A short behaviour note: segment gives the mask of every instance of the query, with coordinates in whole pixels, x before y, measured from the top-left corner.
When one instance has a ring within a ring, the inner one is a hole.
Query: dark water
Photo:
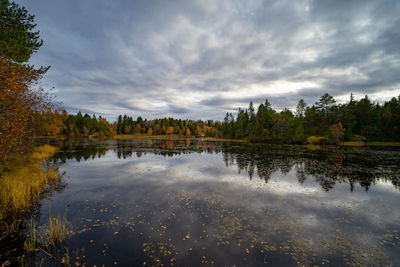
[[[71,263],[78,262],[91,266],[113,265],[132,266],[153,265],[196,266],[204,264],[222,266],[256,266],[265,264],[274,266],[400,266],[400,150],[384,148],[327,148],[322,150],[303,146],[275,146],[232,143],[192,141],[139,140],[135,141],[70,142],[60,143],[60,151],[53,159],[64,173],[64,181],[67,185],[64,190],[43,201],[40,211],[36,217],[37,225],[45,224],[51,210],[51,214],[65,214],[74,231],[66,244]],[[34,261],[38,262],[44,254],[39,252]],[[45,264],[56,264],[50,260],[46,259]]]

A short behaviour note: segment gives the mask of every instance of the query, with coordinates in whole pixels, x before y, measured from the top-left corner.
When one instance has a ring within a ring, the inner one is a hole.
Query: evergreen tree
[[[117,127],[117,132],[118,134],[122,134],[122,115],[120,115],[118,116]]]
[[[307,105],[303,99],[300,99],[296,107],[297,116],[302,119],[303,119],[304,115]]]

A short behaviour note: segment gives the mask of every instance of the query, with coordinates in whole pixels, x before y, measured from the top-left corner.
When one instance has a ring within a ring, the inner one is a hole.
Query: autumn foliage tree
[[[64,123],[69,116],[65,110],[61,111],[55,110],[50,109],[44,110],[41,112],[36,112],[34,121],[35,123],[35,134],[41,136],[56,136],[62,134],[65,129],[66,131],[66,126]]]
[[[344,129],[343,126],[341,122],[332,125],[330,129],[330,135],[332,140],[336,143],[340,142],[339,141],[343,140],[344,135],[345,131],[345,127]]]
[[[167,135],[172,134],[174,133],[175,129],[176,128],[172,126],[168,126],[166,132]]]
[[[34,90],[34,86],[37,82],[48,69],[50,67],[44,67],[36,68],[33,66],[26,64],[32,54],[38,50],[43,43],[39,36],[39,32],[32,30],[37,26],[34,23],[34,16],[28,14],[26,9],[6,0],[0,0],[0,160],[4,161],[9,159],[11,155],[18,155],[26,152],[33,136],[35,124],[35,115],[47,109],[52,109],[51,98],[44,90],[40,89]]]

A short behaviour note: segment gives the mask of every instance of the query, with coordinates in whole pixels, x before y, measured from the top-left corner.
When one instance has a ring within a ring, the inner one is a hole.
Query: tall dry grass
[[[44,146],[36,148],[34,152],[30,155],[20,159],[11,166],[7,167],[8,171],[2,172],[0,178],[0,221],[10,221],[10,218],[19,218],[24,213],[30,210],[32,206],[39,202],[40,196],[45,190],[61,181],[62,176],[56,167],[43,168],[43,162],[57,151],[57,148],[45,144]]]

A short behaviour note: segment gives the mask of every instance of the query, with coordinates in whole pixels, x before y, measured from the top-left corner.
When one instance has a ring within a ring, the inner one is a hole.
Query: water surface
[[[196,266],[206,264],[222,266],[253,266],[265,264],[271,266],[400,266],[400,191],[400,150],[384,148],[331,148],[318,149],[301,146],[278,146],[184,140],[176,141],[152,140],[114,141],[82,141],[59,143],[60,151],[53,159],[60,167],[67,185],[62,192],[55,193],[51,199],[43,200],[37,224],[46,224],[49,214],[64,214],[71,223],[74,233],[66,244],[72,261],[78,261],[89,266],[132,265]]]

